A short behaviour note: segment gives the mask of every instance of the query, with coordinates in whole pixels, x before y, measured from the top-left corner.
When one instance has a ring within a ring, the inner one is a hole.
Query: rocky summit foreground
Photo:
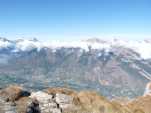
[[[18,86],[10,86],[8,87],[0,90],[0,113],[26,113],[27,108],[32,102],[32,100],[36,98],[38,100],[41,113],[151,113],[151,107],[150,109],[151,103],[151,96],[149,91],[146,91],[146,93],[142,96],[132,100],[123,101],[119,101],[115,100],[110,101],[104,97],[95,92],[89,91],[85,91],[77,92],[70,89],[64,88],[49,88],[45,90],[41,91],[33,92],[29,92]],[[148,90],[150,90],[151,85],[149,83],[147,86]]]

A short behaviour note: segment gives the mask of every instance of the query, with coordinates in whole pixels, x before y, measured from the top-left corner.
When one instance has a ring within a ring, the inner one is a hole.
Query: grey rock
[[[47,103],[53,100],[52,99],[53,96],[41,91],[37,91],[39,92],[35,92],[31,93],[31,96],[29,97],[33,98],[37,98],[40,103]]]
[[[37,92],[35,92],[31,94],[30,98],[36,98],[39,102],[39,106],[41,110],[42,113],[61,113],[61,111],[58,107],[57,109],[57,103],[54,101],[53,96],[41,91]]]
[[[73,103],[73,98],[74,97],[63,94],[56,94],[56,101],[59,105],[59,106],[63,111],[67,109],[74,108],[75,108],[74,104]]]
[[[59,104],[63,103],[68,104],[72,104],[73,100],[73,97],[63,94],[56,94],[56,102]]]
[[[51,112],[54,113],[61,113],[61,110],[56,108],[54,109],[52,109]]]

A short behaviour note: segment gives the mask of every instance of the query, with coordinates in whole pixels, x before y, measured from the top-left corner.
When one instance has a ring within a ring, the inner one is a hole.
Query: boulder
[[[55,109],[51,109],[49,113],[61,113],[61,110],[57,108],[53,108]]]
[[[73,111],[73,113],[77,111],[78,107],[73,103],[73,99],[74,97],[69,95],[57,93],[55,97],[55,100],[57,104],[58,104],[60,109],[61,109],[63,113],[72,113]]]
[[[42,113],[61,113],[60,107],[59,109],[58,106],[54,99],[53,100],[53,96],[44,92],[40,91],[37,92],[35,92],[31,93],[30,99],[31,98],[32,99],[36,98],[39,102],[39,106],[41,110]]]
[[[46,103],[52,101],[52,98],[53,96],[41,91],[37,91],[39,92],[35,92],[31,93],[30,99],[31,98],[37,98],[38,101],[42,103]]]
[[[73,97],[68,95],[62,94],[57,93],[56,96],[56,101],[59,105],[60,103],[67,104],[72,104],[73,100]]]
[[[64,110],[72,108],[74,109],[75,107],[73,103],[73,97],[68,95],[62,94],[57,93],[55,98],[56,100],[56,102],[62,110]]]

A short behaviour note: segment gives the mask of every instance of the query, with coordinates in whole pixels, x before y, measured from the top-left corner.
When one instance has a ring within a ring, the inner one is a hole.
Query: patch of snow
[[[22,40],[14,41],[10,41],[6,39],[0,39],[0,48],[5,48],[12,47],[15,49],[11,51],[13,52],[28,51],[34,50],[32,49],[37,49],[37,51],[41,51],[40,50],[45,47],[47,48],[50,48],[54,50],[55,53],[56,49],[63,48],[78,48],[82,49],[86,51],[90,51],[88,50],[93,49],[103,50],[107,53],[111,51],[115,47],[120,47],[127,48],[132,50],[140,55],[140,58],[145,59],[151,59],[151,41],[128,41],[117,39],[110,40],[106,41],[101,40],[99,41],[98,39],[86,41],[78,41],[66,42],[56,41],[44,42],[40,42],[37,40]]]
[[[11,42],[7,41],[0,40],[0,49],[2,48],[6,48],[14,46],[13,45]]]
[[[145,90],[144,95],[151,95],[151,83],[148,83],[146,86]]]
[[[16,49],[18,50],[25,51],[29,51],[35,49],[39,50],[38,51],[43,47],[42,44],[42,43],[36,41],[36,42],[29,40],[23,40],[16,43]]]
[[[116,47],[116,45],[118,45],[123,47],[128,48],[139,54],[142,59],[150,59],[151,57],[151,43],[150,43],[143,41],[140,42],[136,41],[128,41],[128,42],[114,43]]]

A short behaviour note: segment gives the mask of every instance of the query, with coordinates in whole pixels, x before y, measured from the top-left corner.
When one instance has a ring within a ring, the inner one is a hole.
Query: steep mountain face
[[[104,95],[110,98],[118,96],[124,96],[133,97],[138,96],[143,94],[145,86],[151,79],[151,42],[147,41],[138,42],[134,41],[125,41],[117,40],[105,41],[98,39],[90,39],[85,41],[73,42],[41,42],[35,39],[33,40],[20,40],[12,41],[5,39],[1,38],[0,41],[0,86],[4,87],[3,86],[14,83],[20,84],[27,88],[42,89],[51,86],[60,86],[69,87],[78,90],[86,89],[93,90],[100,92]]]

